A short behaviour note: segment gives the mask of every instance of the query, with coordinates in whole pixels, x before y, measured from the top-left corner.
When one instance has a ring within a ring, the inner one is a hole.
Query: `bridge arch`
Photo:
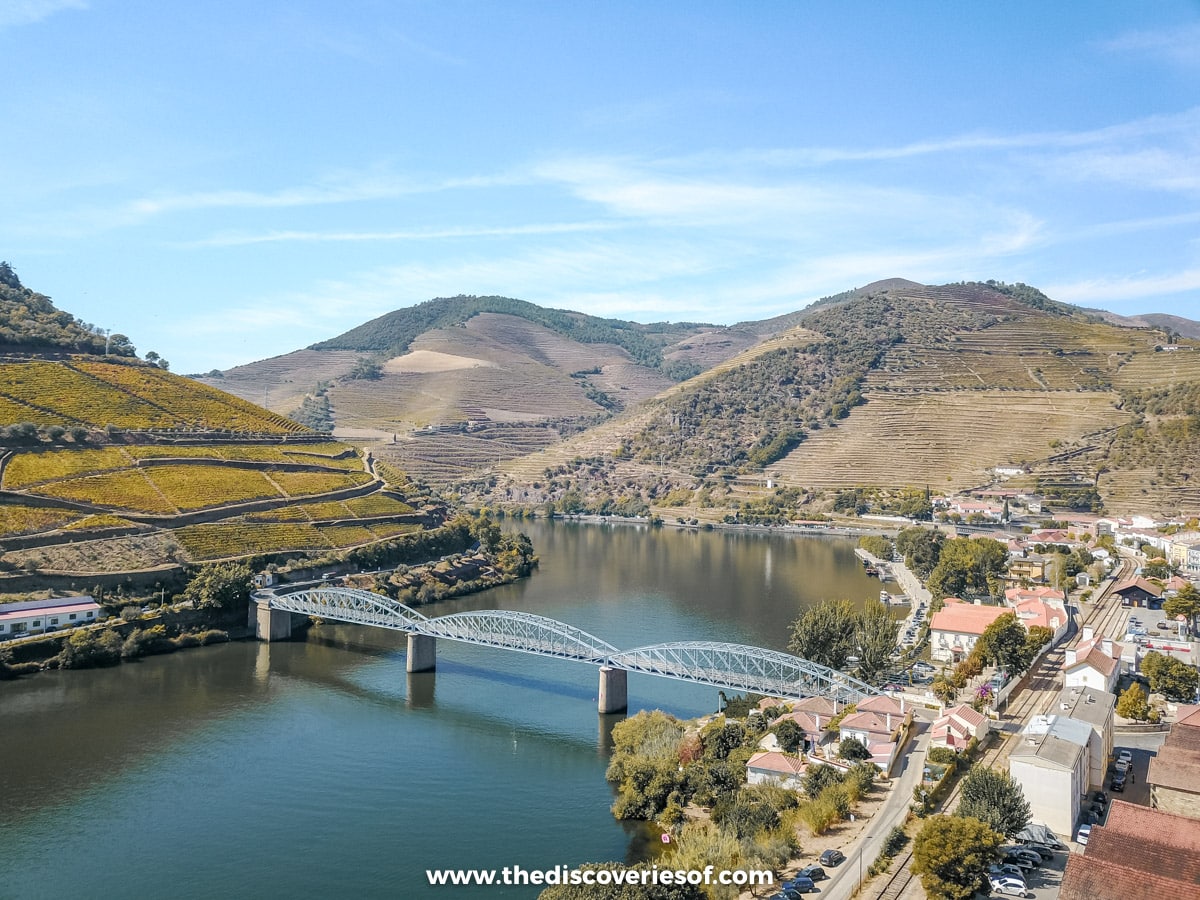
[[[609,657],[609,665],[630,671],[784,698],[802,698],[812,696],[825,696],[840,702],[854,702],[883,693],[862,681],[837,670],[791,655],[767,649],[723,642],[675,642],[647,646],[617,653]]]
[[[463,642],[599,664],[618,651],[614,646],[576,627],[547,617],[516,611],[486,610],[460,613],[427,619],[416,628],[421,634]]]
[[[370,625],[404,631],[419,630],[418,625],[429,620],[426,616],[386,596],[359,589],[339,587],[324,587],[279,594],[270,590],[256,592],[254,600],[267,602],[270,608],[356,624]]]

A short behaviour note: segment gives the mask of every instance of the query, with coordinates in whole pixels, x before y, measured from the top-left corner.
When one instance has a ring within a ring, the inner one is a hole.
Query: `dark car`
[[[1169,629],[1173,626],[1170,623],[1163,621],[1158,622],[1156,627],[1160,629]]]
[[[824,866],[836,866],[845,860],[845,856],[841,851],[834,849],[828,849],[823,852],[819,858],[820,863]]]
[[[1103,790],[1098,790],[1094,792],[1093,797],[1094,802],[1102,804],[1106,804],[1110,801],[1107,795]]]
[[[799,875],[812,879],[814,881],[824,880],[828,877],[823,869],[817,865],[809,865],[800,870]]]
[[[1126,775],[1123,773],[1117,773],[1113,778],[1110,784],[1110,791],[1115,792],[1124,792],[1126,783]]]
[[[795,894],[802,894],[816,891],[816,887],[813,880],[809,877],[803,875],[799,875],[791,880],[784,883],[783,888],[784,893],[792,892]]]

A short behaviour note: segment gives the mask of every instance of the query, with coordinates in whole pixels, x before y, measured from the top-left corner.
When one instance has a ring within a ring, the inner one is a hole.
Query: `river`
[[[439,641],[437,673],[406,676],[403,635],[378,629],[328,625],[310,630],[303,640],[273,644],[238,642],[150,658],[105,670],[52,672],[0,684],[0,898],[83,896],[101,898],[313,898],[536,897],[539,887],[441,888],[427,886],[425,869],[575,866],[585,861],[638,860],[647,854],[644,830],[612,820],[610,790],[604,780],[612,718],[596,715],[597,672],[591,666]],[[722,640],[786,650],[788,627],[803,607],[823,598],[876,598],[880,583],[864,574],[849,540],[752,533],[683,531],[619,525],[524,522],[542,563],[532,577],[515,584],[424,609],[430,615],[489,608],[529,611],[575,625],[623,649],[670,640]],[[719,701],[714,689],[635,674],[629,681],[630,711],[658,707],[685,718],[713,711]]]

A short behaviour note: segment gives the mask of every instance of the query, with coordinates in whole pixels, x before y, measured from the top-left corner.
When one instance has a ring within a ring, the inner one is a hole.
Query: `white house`
[[[1012,749],[1009,759],[1009,769],[1011,777],[1020,784],[1031,811],[1031,820],[1042,823],[1059,834],[1072,834],[1079,812],[1082,796],[1087,787],[1085,746],[1048,731],[1044,734],[1028,733],[1022,735],[1019,745]]]
[[[971,604],[957,598],[946,598],[944,607],[930,618],[931,658],[946,662],[957,662],[968,655],[986,628],[1002,615],[1011,611],[1005,607]]]
[[[751,785],[760,784],[772,784],[795,790],[802,789],[805,764],[800,758],[777,751],[764,751],[752,755],[746,764],[747,783]]]
[[[935,721],[930,738],[930,746],[943,746],[956,751],[965,749],[972,739],[982,741],[989,732],[989,724],[987,718],[969,705],[961,704],[947,709],[943,715]]]
[[[1120,665],[1124,647],[1108,638],[1094,636],[1092,626],[1088,625],[1083,628],[1081,641],[1074,647],[1066,648],[1063,669],[1065,687],[1084,687],[1113,693],[1120,674]]]
[[[1059,696],[1057,708],[1058,715],[1087,725],[1092,730],[1088,741],[1089,763],[1089,786],[1094,789],[1102,788],[1109,758],[1113,749],[1114,717],[1117,698],[1115,694],[1091,688],[1069,687],[1063,690]]]
[[[23,602],[0,605],[0,640],[29,635],[35,635],[99,621],[105,617],[104,611],[90,596],[81,595],[72,597]]]
[[[1027,631],[1036,625],[1048,628],[1053,634],[1051,642],[1056,645],[1066,635],[1069,623],[1063,592],[1043,586],[1032,588],[1024,588],[1016,587],[1007,589],[1005,593],[1005,604],[1016,613],[1018,619],[1025,627]]]

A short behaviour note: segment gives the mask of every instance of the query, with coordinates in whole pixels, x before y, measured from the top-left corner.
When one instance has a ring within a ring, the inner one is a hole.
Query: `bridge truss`
[[[553,619],[524,612],[492,610],[428,617],[383,595],[357,589],[329,587],[282,594],[269,590],[257,592],[254,599],[273,608],[333,620],[392,629],[448,640],[582,662],[690,682],[784,698],[825,696],[837,702],[853,702],[882,693],[877,689],[845,673],[801,658],[759,647],[719,642],[682,642],[657,644],[624,651],[580,629]]]

